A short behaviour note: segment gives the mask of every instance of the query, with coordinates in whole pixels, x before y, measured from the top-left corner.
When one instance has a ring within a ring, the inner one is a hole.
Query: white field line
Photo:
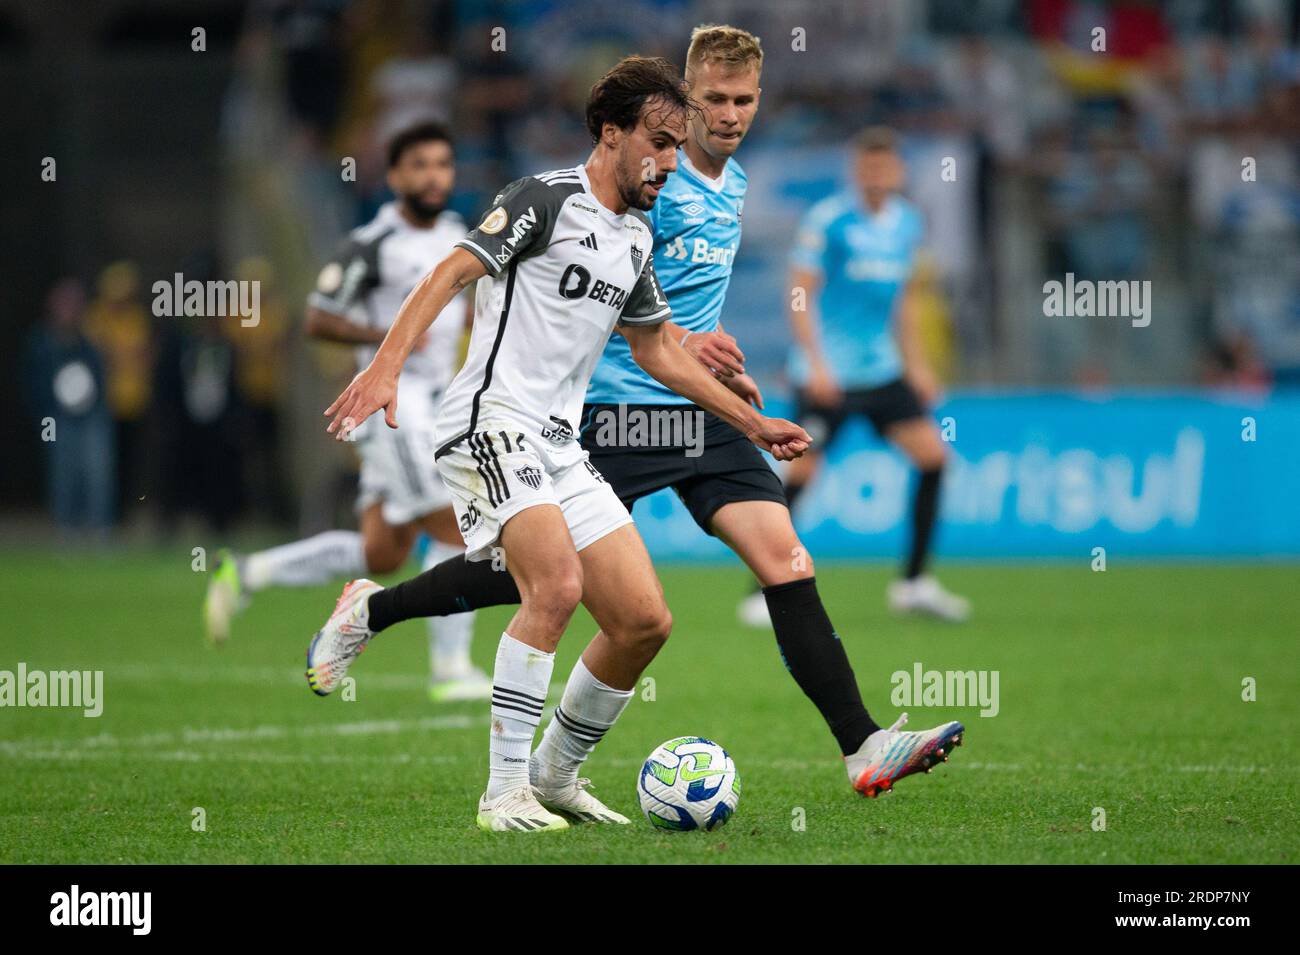
[[[960,759],[960,754],[951,762],[942,766],[941,771],[951,770],[1005,773],[1021,773],[1030,772],[1044,774],[1063,769],[1072,772],[1095,774],[1105,771],[1136,771],[1150,767],[1140,764],[1108,764],[1104,767],[1078,763],[1071,765],[1047,763],[1028,764],[987,762]],[[1195,765],[1162,764],[1163,769],[1192,774],[1219,774],[1266,775],[1277,772],[1289,773],[1300,772],[1300,768],[1269,766]],[[783,771],[807,772],[821,769],[833,764],[829,761],[793,760],[746,760],[743,765]],[[602,761],[606,765],[633,767],[641,765],[637,760],[615,758]]]
[[[172,682],[190,684],[294,685],[305,688],[304,668],[295,669],[266,666],[228,665],[214,658],[212,666],[200,666],[155,662],[110,663],[89,669],[103,669],[106,688],[116,681],[132,683]],[[358,691],[381,690],[411,691],[426,689],[429,677],[414,673],[371,673],[363,668],[349,673],[357,682]],[[565,683],[553,682],[549,688],[549,693],[562,694]]]
[[[214,659],[212,666],[190,666],[179,664],[144,662],[110,664],[100,667],[104,672],[106,687],[117,681],[137,683],[172,682],[190,684],[230,683],[268,686],[296,684],[305,688],[305,664],[298,669],[263,666],[228,665]],[[427,686],[427,677],[417,674],[368,673],[363,669],[348,674],[356,679],[358,689],[395,690],[419,690]]]
[[[197,763],[204,762],[224,762],[272,764],[337,765],[396,765],[427,766],[460,762],[461,758],[452,756],[395,754],[383,756],[295,753],[272,753],[242,750],[214,751],[203,752],[196,750],[168,750],[125,753],[119,750],[52,750],[33,750],[6,755],[16,759],[40,762],[102,762],[129,757],[133,762],[140,761]]]
[[[480,728],[488,723],[488,718],[453,715],[412,720],[365,721],[312,727],[263,726],[251,728],[202,728],[118,738],[106,733],[78,740],[0,741],[0,755],[22,760],[72,762],[125,758],[167,762],[232,762],[302,764],[385,764],[417,766],[460,762],[462,757],[431,755],[390,754],[372,757],[364,754],[270,753],[235,749],[210,751],[174,747],[190,744],[298,739],[327,736],[362,736]],[[1092,775],[1107,770],[1141,769],[1140,765],[1110,764],[1104,767],[1078,763],[1067,765],[1006,763],[958,760],[943,768],[947,770],[1016,774],[1030,772],[1043,774],[1061,770]],[[1290,775],[1300,769],[1275,766],[1187,764],[1165,764],[1164,769],[1193,775]],[[831,765],[828,761],[786,760],[747,760],[745,766],[788,772],[817,771]],[[602,765],[627,769],[639,767],[641,761],[624,758],[601,759]]]
[[[272,725],[238,728],[187,727],[176,731],[163,731],[127,737],[105,733],[74,739],[0,740],[0,754],[22,758],[35,752],[68,754],[129,751],[133,759],[141,749],[159,751],[172,747],[211,743],[252,742],[305,739],[334,736],[358,737],[415,732],[470,729],[487,725],[487,718],[457,714],[407,720],[372,720],[347,723],[295,726]]]

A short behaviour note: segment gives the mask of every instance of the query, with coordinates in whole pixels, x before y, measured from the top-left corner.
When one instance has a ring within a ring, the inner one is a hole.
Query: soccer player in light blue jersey
[[[855,189],[827,198],[810,209],[798,233],[792,258],[791,289],[803,289],[809,308],[790,307],[790,321],[798,347],[791,355],[791,376],[799,385],[798,419],[819,443],[788,470],[786,492],[792,508],[815,474],[821,458],[843,424],[854,415],[866,416],[878,434],[906,454],[920,473],[912,504],[912,540],[900,578],[889,585],[888,601],[893,611],[929,614],[956,622],[968,617],[969,602],[947,591],[925,571],[938,504],[946,450],[928,409],[938,395],[937,381],[923,354],[909,297],[916,255],[925,233],[920,212],[898,193],[904,177],[892,130],[873,126],[854,140]]]

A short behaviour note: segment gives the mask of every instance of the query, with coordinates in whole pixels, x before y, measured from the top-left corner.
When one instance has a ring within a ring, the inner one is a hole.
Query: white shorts
[[[451,506],[451,498],[439,475],[435,459],[436,444],[434,422],[441,393],[430,385],[413,377],[399,379],[397,418],[399,427],[393,430],[384,422],[382,410],[369,418],[356,431],[355,440],[361,463],[357,510],[363,511],[376,502],[382,502],[383,520],[392,525],[402,525]]]
[[[468,560],[481,560],[491,557],[492,548],[499,543],[502,528],[510,518],[529,507],[553,503],[561,508],[576,550],[581,550],[632,521],[631,515],[575,440],[559,448],[546,441],[508,426],[502,430],[476,432],[453,446],[437,461],[438,470],[451,493]]]

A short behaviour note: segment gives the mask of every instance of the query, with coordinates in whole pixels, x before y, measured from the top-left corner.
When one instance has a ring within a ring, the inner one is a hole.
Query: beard
[[[446,207],[446,200],[434,203],[425,201],[419,194],[403,194],[402,202],[410,214],[415,218],[423,222],[432,222]]]
[[[618,187],[622,201],[630,207],[644,211],[648,211],[652,208],[657,197],[647,197],[644,193],[644,187],[647,181],[653,182],[661,186],[666,180],[667,176],[662,176],[655,180],[643,180],[639,163],[632,169],[623,169],[623,174],[619,176]]]

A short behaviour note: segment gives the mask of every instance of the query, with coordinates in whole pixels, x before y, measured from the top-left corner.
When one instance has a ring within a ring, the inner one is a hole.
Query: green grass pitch
[[[783,670],[771,635],[739,628],[733,615],[747,578],[736,566],[660,568],[677,627],[652,669],[654,700],[636,699],[585,769],[598,795],[634,819],[634,825],[533,835],[480,833],[472,819],[486,776],[487,704],[431,705],[425,696],[426,647],[422,623],[407,623],[379,637],[355,667],[357,700],[313,697],[301,675],[307,639],[332,608],[338,587],[265,593],[238,622],[231,644],[215,652],[198,635],[202,579],[186,552],[99,557],[5,554],[0,569],[12,586],[0,639],[0,669],[103,669],[105,710],[98,720],[60,709],[0,708],[0,861],[76,863],[517,862],[958,863],[1296,863],[1297,719],[1300,715],[1300,603],[1296,565],[1122,564],[1094,574],[1086,564],[948,564],[943,578],[975,601],[975,620],[962,627],[891,618],[883,608],[887,566],[826,565],[819,572],[823,595],[854,663],[867,705],[882,724],[895,719],[890,674],[911,668],[999,671],[1000,712],[910,707],[912,729],[958,717],[967,725],[966,745],[932,775],[909,777],[879,800],[865,800],[849,789],[838,752],[815,711]],[[732,752],[745,785],[737,816],[719,832],[677,835],[654,832],[638,813],[633,786],[641,760],[661,741],[683,733],[709,736]],[[560,646],[551,698],[594,628],[581,612]],[[488,668],[508,609],[480,613],[474,658]],[[1247,676],[1257,681],[1256,702],[1241,699]],[[206,831],[194,831],[195,807],[205,813]],[[1105,831],[1094,831],[1095,809],[1105,811]]]

